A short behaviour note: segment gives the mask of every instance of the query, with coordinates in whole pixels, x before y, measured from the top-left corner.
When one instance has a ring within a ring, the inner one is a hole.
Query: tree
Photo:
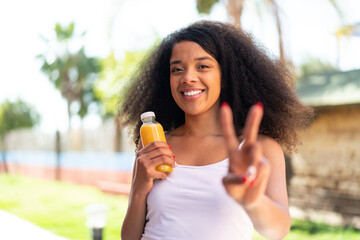
[[[312,57],[308,59],[298,67],[298,73],[296,77],[298,79],[305,79],[307,76],[318,73],[324,73],[338,71],[339,69],[334,66],[330,63],[319,59],[317,58],[312,58]]]
[[[99,60],[94,57],[88,57],[85,53],[84,45],[74,51],[71,44],[85,36],[85,32],[78,37],[75,36],[74,29],[74,23],[71,23],[67,26],[61,26],[58,22],[55,26],[56,40],[57,49],[50,51],[50,53],[45,53],[38,56],[43,62],[41,69],[49,78],[49,79],[60,92],[67,102],[67,107],[69,123],[69,129],[71,129],[71,119],[73,115],[77,115],[82,119],[87,115],[89,106],[93,103],[97,103],[98,101],[93,91],[93,86],[96,80],[96,74],[101,70]],[[44,39],[50,48],[51,44],[49,40]]]
[[[100,111],[101,115],[104,119],[113,117],[116,115],[116,111],[117,105],[119,101],[119,96],[121,89],[130,79],[131,75],[135,72],[137,67],[144,57],[147,51],[148,50],[142,51],[127,51],[124,56],[122,60],[117,60],[114,54],[112,53],[105,59],[101,60],[102,71],[99,73],[99,77],[94,86],[94,90],[96,98],[98,98],[100,102]]]
[[[284,51],[282,31],[281,23],[281,19],[279,14],[280,8],[276,0],[252,0],[256,5],[259,10],[259,6],[264,5],[270,8],[271,12],[274,17],[277,30],[279,50],[279,57],[282,62],[286,62]],[[245,4],[246,0],[221,0],[226,7],[228,15],[231,20],[236,26],[241,27],[241,18]],[[220,2],[220,0],[197,0],[197,9],[199,13],[209,14],[212,8],[216,3]],[[338,14],[341,19],[342,17],[342,12],[338,5],[336,0],[327,0],[327,2],[331,4],[334,8]]]
[[[281,61],[285,62],[284,49],[283,47],[281,23],[279,13],[279,7],[276,0],[258,0],[253,2],[259,7],[259,3],[268,5],[271,9],[273,15],[275,19],[277,29],[279,46],[279,53]],[[227,10],[228,16],[234,24],[235,26],[242,27],[241,22],[241,18],[245,4],[245,0],[225,0],[221,2],[223,2]],[[197,9],[199,13],[209,14],[214,4],[219,2],[219,0],[197,0]]]
[[[103,70],[99,73],[99,77],[94,86],[94,91],[96,96],[99,100],[100,104],[100,113],[103,119],[108,119],[116,117],[117,106],[120,100],[119,96],[122,88],[130,79],[131,75],[135,72],[137,67],[144,57],[148,50],[142,51],[126,52],[122,60],[117,60],[113,52],[106,58],[100,61]],[[116,123],[116,133],[114,147],[114,151],[120,151],[120,130]]]
[[[16,100],[18,101],[12,102],[7,100],[0,105],[0,144],[2,151],[2,157],[4,162],[5,170],[7,173],[6,152],[7,148],[6,147],[6,135],[11,131],[16,129],[27,128],[32,128],[40,122],[40,116],[38,112],[31,106],[20,99]]]
[[[229,18],[231,18],[231,22],[233,22],[236,26],[241,27],[241,17],[244,6],[244,2],[245,0],[226,0],[222,1],[226,8],[228,15]],[[212,9],[215,4],[221,2],[218,0],[196,0],[197,2],[197,11],[201,14],[210,14],[210,13]]]

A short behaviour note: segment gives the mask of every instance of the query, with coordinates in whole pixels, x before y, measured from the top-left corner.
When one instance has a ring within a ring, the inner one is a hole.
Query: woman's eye
[[[200,66],[197,68],[201,69],[205,69],[210,67],[206,65],[199,65]]]
[[[174,68],[170,71],[173,73],[179,72],[183,70],[180,68]]]

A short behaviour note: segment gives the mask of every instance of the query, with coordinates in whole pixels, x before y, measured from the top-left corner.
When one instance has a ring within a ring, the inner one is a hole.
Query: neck
[[[221,130],[219,111],[209,111],[205,113],[200,115],[189,115],[185,114],[185,123],[183,126],[183,134],[189,136],[202,137],[211,135],[213,136],[217,136],[222,135]]]

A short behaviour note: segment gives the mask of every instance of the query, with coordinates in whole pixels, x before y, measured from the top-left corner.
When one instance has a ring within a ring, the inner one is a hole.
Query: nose
[[[187,70],[186,70],[182,77],[180,81],[180,83],[189,83],[196,82],[198,78],[197,79],[196,71],[194,71],[189,69]]]

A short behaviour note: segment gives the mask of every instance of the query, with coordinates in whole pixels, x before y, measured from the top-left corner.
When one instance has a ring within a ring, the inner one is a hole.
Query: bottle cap
[[[151,111],[146,112],[142,113],[140,117],[141,119],[142,120],[147,117],[155,117],[155,113]]]

